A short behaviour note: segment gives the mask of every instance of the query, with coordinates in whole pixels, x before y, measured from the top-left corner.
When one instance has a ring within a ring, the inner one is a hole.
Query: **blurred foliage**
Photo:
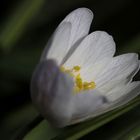
[[[140,31],[139,24],[140,26],[139,15],[140,11],[138,1],[128,0],[118,0],[114,1],[110,0],[74,0],[76,1],[68,0],[60,0],[59,2],[56,0],[46,1],[48,0],[24,0],[20,1],[16,0],[11,1],[9,0],[2,0],[0,7],[1,12],[0,14],[1,18],[0,27],[0,88],[0,102],[1,116],[0,129],[2,133],[0,135],[0,139],[7,140],[14,137],[20,133],[18,130],[28,126],[32,120],[34,120],[38,114],[35,110],[31,103],[30,96],[30,79],[33,71],[40,58],[40,55],[49,37],[53,31],[62,19],[71,11],[79,7],[88,7],[94,12],[95,16],[93,23],[91,27],[91,31],[98,30],[104,30],[113,36],[115,41],[117,45],[117,54],[125,53],[130,52],[135,52],[140,53]],[[112,140],[110,133],[110,127],[111,125],[114,129],[111,128],[114,135],[123,134],[117,139],[130,139],[140,133],[140,123],[137,118],[139,117],[140,113],[139,109],[137,107],[127,115],[123,115],[113,120],[100,128],[89,134],[84,137],[85,139],[91,137],[95,139],[101,139],[101,136],[109,138]],[[45,120],[37,125],[31,132],[35,131],[34,136],[36,137],[37,132],[42,136],[46,136],[46,133],[55,134],[57,132],[49,128]],[[128,127],[126,128],[122,128],[122,122],[125,117],[126,121],[130,122],[130,124],[123,123]],[[138,73],[135,78],[136,80],[140,80],[140,74]],[[132,116],[132,120],[130,120],[131,113],[136,114]],[[91,132],[84,129],[84,132],[88,132],[85,134]],[[79,129],[79,132],[83,131]],[[129,132],[129,136],[126,134]]]
[[[2,117],[2,121],[1,123],[0,130],[4,133],[1,133],[1,139],[11,139],[11,135],[13,138],[14,134],[17,134],[19,129],[23,128],[24,127],[30,122],[31,122],[31,120],[35,118],[38,114],[34,108],[33,108],[31,104],[27,104],[23,106],[19,106],[21,107],[12,111],[7,112],[6,116],[3,119]]]
[[[76,140],[87,134],[92,131],[95,130],[101,126],[114,119],[135,107],[136,106],[140,104],[140,98],[137,98],[128,104],[123,107],[120,108],[112,111],[108,113],[105,113],[105,114],[95,118],[89,121],[84,122],[80,124],[75,125],[64,128],[60,130],[52,127],[45,121],[42,122],[29,133],[25,136],[24,140],[37,140],[41,138],[43,140],[47,140],[51,139],[58,140],[66,140],[64,139],[71,140]],[[51,130],[51,134],[50,132]]]
[[[8,19],[5,23],[5,26],[4,26],[0,36],[1,47],[6,51],[8,51],[18,39],[19,37],[24,31],[35,15],[37,14],[41,7],[44,1],[45,0],[26,0],[22,2],[21,2],[17,8],[14,12]]]

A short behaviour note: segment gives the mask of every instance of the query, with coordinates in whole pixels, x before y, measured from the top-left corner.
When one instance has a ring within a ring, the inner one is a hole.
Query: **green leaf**
[[[0,35],[0,47],[5,51],[9,51],[18,40],[25,31],[29,24],[41,9],[42,6],[44,2],[44,0],[24,0],[23,2],[19,3],[18,7],[14,9],[16,9],[13,13],[7,20],[2,29],[3,29]]]
[[[125,137],[130,135],[131,137],[135,135],[134,134],[130,133],[134,131],[136,126],[140,124],[140,114],[139,110],[140,106],[139,104],[138,106],[131,110],[120,116],[108,123],[96,130],[83,137],[82,140],[86,139],[91,138],[94,140],[99,140],[104,138],[104,140],[124,140]]]
[[[139,103],[140,105],[140,97],[137,98],[125,105],[119,108],[104,114],[89,121],[84,122],[79,124],[67,127],[62,129],[58,129],[54,128],[47,123],[47,121],[44,121],[42,122],[28,133],[24,138],[24,140],[39,140],[37,139],[46,140],[51,139],[60,140],[64,139],[71,140],[75,140],[82,137],[83,136],[95,130],[105,124],[116,118],[132,109],[138,105]]]
[[[37,126],[28,134],[26,135],[28,136],[24,137],[24,140],[40,140],[38,139],[43,140],[49,140],[54,137],[58,135],[59,133],[64,132],[60,129],[54,128],[50,125],[48,123],[45,119],[44,121],[43,121]]]
[[[15,109],[9,112],[4,116],[3,117],[0,123],[1,124],[0,127],[0,131],[3,133],[0,133],[0,135],[1,139],[6,140],[6,139],[10,139],[11,136],[15,133],[22,127],[25,126],[34,118],[38,115],[38,113],[34,108],[32,105],[33,104],[25,104],[24,106],[20,106],[20,108]]]

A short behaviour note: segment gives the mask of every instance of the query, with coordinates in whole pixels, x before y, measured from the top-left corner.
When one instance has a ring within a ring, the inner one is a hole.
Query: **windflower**
[[[112,37],[107,33],[103,31],[96,31],[88,34],[93,17],[93,12],[86,8],[79,8],[70,13],[60,24],[49,41],[41,57],[41,59],[33,75],[31,83],[31,94],[32,100],[42,115],[53,125],[57,127],[65,127],[65,126],[81,122],[95,117],[121,106],[125,104],[140,94],[140,81],[132,81],[133,77],[138,71],[140,67],[140,62],[138,59],[138,55],[134,53],[130,53],[117,56],[114,56],[115,52],[115,43]]]

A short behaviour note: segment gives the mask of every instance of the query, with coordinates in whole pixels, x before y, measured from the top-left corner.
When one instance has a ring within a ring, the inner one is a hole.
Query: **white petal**
[[[93,17],[93,12],[86,8],[80,8],[76,10],[75,10],[68,15],[60,24],[56,30],[53,36],[49,41],[46,47],[45,48],[43,53],[41,57],[41,60],[43,60],[47,58],[53,58],[57,59],[58,63],[58,64],[62,64],[67,58],[67,54],[69,51],[69,55],[68,53],[69,56],[78,45],[81,40],[88,34]],[[71,24],[71,28],[70,25],[67,24]],[[48,49],[50,48],[50,50]],[[71,47],[71,51],[70,49]],[[49,53],[48,51],[49,50]]]
[[[102,60],[96,62],[83,68],[82,70],[81,68],[81,77],[82,77],[84,81],[94,81],[96,84],[97,76],[101,73],[103,73],[101,72],[105,70],[104,69],[108,66],[106,65],[110,65],[109,64],[111,60],[112,59],[105,57],[107,58],[105,58]]]
[[[70,44],[68,45],[72,46],[79,40],[86,36],[88,34],[92,20],[93,19],[93,15],[92,11],[86,8],[79,8],[73,11],[68,15],[66,17],[62,22],[61,24],[63,24],[63,22],[70,22],[72,25],[70,40]]]
[[[133,98],[139,94],[140,93],[139,89],[140,91],[140,82],[134,82],[130,83],[126,85],[122,85],[118,86],[108,93],[106,94],[106,98],[110,101],[112,102],[122,98],[126,98],[124,97],[126,96],[130,98],[131,96]],[[126,99],[125,103],[127,101]],[[127,95],[128,94],[130,95]]]
[[[94,63],[99,61],[107,57],[109,58],[113,56],[115,52],[115,44],[113,38],[105,32],[99,31],[95,31],[97,32],[94,32],[89,35],[82,41],[78,47],[67,61],[66,60],[65,66],[67,67],[71,67],[73,65],[79,65],[83,67],[90,65],[93,65]]]
[[[48,119],[51,119],[51,123],[58,127],[63,127],[67,125],[71,119],[74,107],[73,100],[73,94],[72,96],[73,86],[74,86],[73,83],[72,78],[65,74],[61,73],[60,72],[58,79],[58,80],[54,86],[51,93],[54,97],[52,97],[52,101],[48,102],[48,104],[46,104],[46,109],[48,105],[49,107],[50,105],[50,112],[47,113],[45,117]],[[50,115],[50,118],[47,116]],[[46,97],[47,99],[47,96]],[[45,100],[44,101],[45,103]]]
[[[103,86],[103,90],[108,89],[109,89],[108,86],[112,87],[116,84],[120,83],[122,81],[126,81],[127,84],[133,77],[139,69],[138,56],[137,54],[132,53],[130,54],[126,54],[115,57],[113,59],[110,64],[106,67],[102,73],[101,73],[96,77],[97,79],[96,81],[98,88],[102,88]]]
[[[88,91],[84,91],[78,94],[74,95],[75,96],[74,98],[73,105],[74,103],[74,108],[71,123],[75,123],[80,121],[82,118],[82,121],[85,117],[86,118],[92,114],[94,114],[95,110],[96,111],[101,107],[102,107],[103,104],[105,104],[106,100],[104,97],[105,96],[102,96],[98,90],[90,90]]]
[[[46,60],[48,61],[43,61],[40,63],[39,64],[33,76],[31,86],[31,95],[33,103],[34,103],[42,115],[50,122],[55,126],[60,127],[66,126],[69,122],[71,118],[73,110],[73,94],[72,96],[73,88],[73,82],[71,77],[69,77],[69,75],[62,73],[60,71],[58,67],[54,61],[50,60]]]
[[[115,87],[121,85],[119,86],[124,85],[125,85],[131,82],[133,77],[137,72],[139,69],[139,67],[137,63],[132,64],[124,73],[123,73],[115,77],[111,80],[110,80],[107,82],[105,83],[104,81],[104,86],[103,84],[100,88],[101,91],[108,92],[115,88]]]
[[[131,100],[133,99],[140,94],[140,81],[136,82],[134,82],[129,85],[125,91],[126,91],[125,94],[116,100],[107,100],[112,98],[107,98],[103,96],[102,97],[103,100],[102,101],[103,101],[105,102],[101,102],[101,99],[101,98],[96,97],[94,98],[98,100],[96,101],[95,102],[98,103],[101,105],[97,107],[97,109],[94,108],[94,110],[91,114],[89,113],[90,114],[85,114],[85,117],[83,112],[83,116],[79,117],[75,120],[73,118],[73,121],[69,124],[76,124],[74,123],[85,121],[85,120],[93,118],[98,116],[102,114],[117,108],[121,106],[126,104],[127,103]],[[94,102],[92,103],[91,102],[90,108],[92,108],[95,104]],[[100,91],[99,93],[101,93]],[[84,99],[83,100],[84,102]]]
[[[41,61],[42,60],[43,60],[47,58],[48,59],[55,59],[59,65],[61,63],[64,57],[68,51],[69,48],[68,47],[70,37],[71,33],[71,23],[67,22],[65,22],[59,26],[58,27],[54,33],[50,41],[47,45],[42,55]]]

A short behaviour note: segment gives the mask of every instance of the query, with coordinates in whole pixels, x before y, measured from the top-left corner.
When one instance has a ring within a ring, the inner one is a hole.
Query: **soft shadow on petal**
[[[71,56],[71,54],[85,36],[88,34],[93,17],[93,12],[86,8],[79,8],[75,10],[68,15],[66,17],[60,24],[57,28],[55,32],[51,38],[48,42],[41,57],[41,61],[42,60],[46,59],[48,53],[48,58],[53,58],[58,59],[58,64],[63,63],[62,60],[63,57],[64,61],[63,59],[64,62],[70,54]],[[69,27],[64,27],[69,25],[65,25],[67,24],[71,24],[71,28]]]
[[[116,98],[115,100],[113,97],[113,95],[112,95],[112,98],[111,96],[109,96],[105,98],[108,99],[108,104],[107,104],[104,106],[103,107],[101,110],[98,110],[97,115],[107,112],[122,106],[124,105],[139,95],[140,95],[140,81],[136,81],[138,82],[133,82],[129,84],[122,89],[120,88],[122,87],[117,87],[116,92],[112,93],[112,94],[116,95]],[[120,94],[118,95],[117,96],[116,94]],[[122,91],[123,93],[120,92]],[[117,97],[118,96],[118,99]]]
[[[94,66],[94,69],[92,66],[99,61],[102,60],[107,57],[107,58],[111,58],[114,55],[115,51],[115,43],[112,37],[113,36],[111,36],[105,32],[101,31],[97,31],[92,33],[85,38],[83,40],[77,48],[73,53],[70,58],[66,61],[65,66],[70,67],[74,65],[79,65],[83,67],[91,67],[91,68],[96,70]]]
[[[42,55],[41,60],[48,59],[55,59],[57,62],[57,64],[60,64],[62,61],[67,52],[68,52],[69,48],[69,42],[71,34],[71,23],[69,22],[63,22],[63,24],[59,25],[55,32],[54,33],[51,39],[51,42],[48,42],[51,44],[48,44],[44,50],[43,54]]]
[[[68,75],[60,72],[59,68],[53,60],[47,60],[40,63],[39,63],[33,75],[32,81],[31,84],[31,95],[33,102],[36,106],[42,115],[53,125],[58,127],[62,127],[68,124],[71,118],[73,110],[73,97],[72,93],[73,89],[73,83],[72,78]]]
[[[73,11],[68,15],[65,18],[61,23],[62,25],[64,21],[65,22],[70,22],[72,25],[71,34],[70,39],[69,46],[73,46],[78,40],[84,37],[88,34],[90,27],[93,17],[93,14],[91,10],[87,8],[79,8]]]
[[[107,102],[106,98],[102,95],[101,94],[98,90],[89,90],[87,91],[82,91],[82,92],[75,95],[74,96],[74,108],[71,122],[72,124],[74,123],[81,122],[79,121],[84,120],[88,118],[88,116],[90,116],[99,109]]]

